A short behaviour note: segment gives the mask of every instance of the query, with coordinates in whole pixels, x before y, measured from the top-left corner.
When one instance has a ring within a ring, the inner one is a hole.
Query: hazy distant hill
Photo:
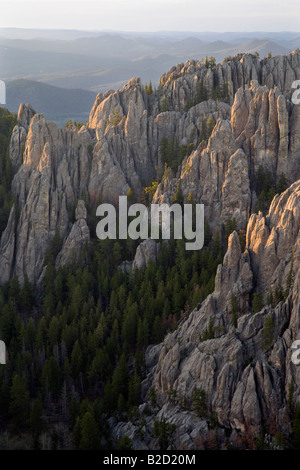
[[[91,109],[96,97],[96,93],[90,91],[79,89],[65,89],[56,87],[33,81],[20,79],[11,81],[7,83],[7,108],[12,111],[18,111],[20,103],[30,103],[32,107],[40,113],[44,113],[47,119],[55,121],[60,125],[64,125],[67,120],[71,119],[85,122],[88,118]]]
[[[37,38],[56,39],[75,39],[81,37],[94,36],[98,34],[98,32],[86,31],[75,30],[53,29],[44,29],[16,28],[0,28],[0,36],[7,38],[18,39],[33,39]]]
[[[189,59],[199,60],[212,55],[219,62],[226,56],[233,56],[240,52],[258,52],[261,58],[266,57],[270,51],[273,56],[285,54],[300,47],[300,33],[278,32],[226,33],[204,32],[173,32],[139,33],[99,31],[35,30],[10,29],[0,28],[0,79],[7,81],[21,78],[41,82],[58,87],[71,89],[78,88],[97,92],[120,88],[134,76],[141,78],[144,83],[151,79],[153,84],[157,84],[161,75],[175,63],[185,62]]]
[[[282,55],[288,53],[290,49],[286,46],[282,46],[272,41],[265,39],[267,40],[261,39],[263,40],[256,39],[252,40],[243,46],[244,50],[244,52],[250,52],[248,53],[258,52],[262,58],[267,55],[270,51],[273,55]]]
[[[0,44],[0,73],[2,79],[17,78],[31,78],[39,76],[57,74],[63,74],[75,71],[82,70],[88,71],[97,67],[99,63],[99,59],[82,54],[78,54],[74,51],[73,53],[62,52],[58,44],[56,51],[34,50],[24,48],[20,45],[17,47],[12,47]],[[112,65],[110,62],[108,65]]]
[[[41,29],[19,28],[0,28],[0,37],[24,39],[34,39],[38,38],[51,39],[64,39],[68,40],[80,38],[92,37],[109,34],[118,34],[130,38],[138,36],[142,38],[154,39],[158,37],[173,41],[177,41],[192,37],[197,38],[205,42],[209,42],[219,40],[232,42],[240,39],[246,36],[251,39],[256,38],[262,39],[267,37],[273,40],[278,41],[284,40],[289,41],[298,37],[300,32],[290,31],[273,32],[271,31],[237,32],[226,32],[206,31],[202,32],[196,31],[159,31],[155,32],[115,31],[108,30],[98,31],[94,31],[62,29]]]

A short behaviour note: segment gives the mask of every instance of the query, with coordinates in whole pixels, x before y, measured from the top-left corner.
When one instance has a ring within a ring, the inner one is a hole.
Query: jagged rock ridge
[[[274,437],[280,431],[289,441],[291,434],[290,414],[292,403],[299,401],[300,387],[299,367],[291,362],[292,342],[299,337],[299,313],[300,211],[300,181],[297,181],[279,197],[275,198],[266,217],[261,214],[251,216],[248,224],[246,248],[242,254],[237,232],[231,234],[226,255],[216,274],[215,291],[172,333],[168,334],[162,344],[147,348],[146,357],[148,376],[143,384],[144,402],[140,409],[147,424],[144,440],[139,439],[136,425],[110,422],[113,431],[119,438],[126,433],[132,438],[138,448],[152,448],[157,444],[150,435],[154,420],[164,419],[177,426],[173,442],[174,448],[194,449],[212,448],[209,424],[213,418],[218,424],[218,445],[222,448],[229,444],[235,448],[253,448],[255,439],[259,437],[263,426],[266,433]],[[266,304],[258,313],[253,313],[249,296],[257,280],[264,298],[275,285],[287,285],[290,272],[292,281],[288,287],[286,300],[274,306]],[[206,417],[201,419],[192,409],[192,398],[196,388],[204,391],[208,409]],[[236,327],[232,325],[231,310],[231,295],[238,299],[238,318]],[[273,328],[271,340],[266,344],[265,327],[267,317],[272,319]],[[211,326],[214,331],[214,338],[205,340],[200,337]],[[157,404],[151,402],[151,389],[155,389]],[[291,403],[290,391],[292,384],[294,390]],[[148,406],[146,418],[143,413]],[[147,418],[151,409],[153,416]]]
[[[160,145],[162,138],[177,139],[180,145],[194,144],[195,150],[185,158],[176,173],[169,171],[163,177],[154,196],[154,202],[172,202],[179,183],[185,200],[189,197],[205,205],[205,215],[212,228],[216,230],[228,219],[236,218],[237,229],[247,227],[246,249],[243,253],[236,231],[229,238],[228,250],[217,272],[214,291],[164,342],[149,349],[145,357],[149,374],[143,385],[143,396],[147,407],[151,387],[156,390],[158,408],[146,419],[150,430],[154,419],[165,419],[176,424],[175,447],[191,448],[209,446],[211,435],[209,421],[214,413],[219,424],[219,441],[223,446],[229,431],[229,441],[236,447],[243,446],[242,435],[248,439],[244,445],[251,447],[263,424],[271,435],[279,431],[289,438],[291,431],[287,398],[290,384],[294,387],[293,402],[299,399],[299,371],[290,359],[292,342],[298,336],[299,288],[299,230],[300,160],[299,107],[291,102],[291,83],[300,77],[300,54],[295,52],[286,56],[260,60],[254,55],[239,55],[225,60],[212,69],[193,61],[179,65],[162,76],[160,86],[155,93],[148,96],[139,79],[133,79],[121,90],[98,95],[87,126],[60,129],[28,106],[21,106],[16,127],[11,138],[10,155],[15,174],[12,187],[16,200],[0,243],[0,282],[5,283],[16,273],[22,283],[26,274],[34,284],[43,278],[45,254],[56,233],[60,234],[63,246],[56,260],[56,267],[67,264],[91,238],[87,220],[87,210],[94,210],[101,201],[117,203],[118,197],[133,189],[137,198],[163,167]],[[255,175],[260,166],[270,173],[275,186],[283,173],[290,187],[274,198],[267,216],[254,213],[257,207]],[[285,286],[287,298],[275,306],[267,305],[259,312],[253,314],[251,300],[254,290],[266,301],[268,294],[279,286]],[[137,447],[151,447],[156,444],[147,432],[143,442],[136,438],[136,425],[116,423],[112,420],[110,424],[116,436],[131,434]],[[188,409],[196,387],[206,392],[209,419],[201,419]],[[204,116],[214,118],[216,123],[209,139],[200,141]],[[271,317],[273,324],[272,342],[265,347],[263,334],[266,317]],[[135,260],[138,265],[156,255],[141,246]],[[232,325],[231,297],[236,298],[239,315],[236,327]],[[202,342],[201,336],[211,323],[216,337]],[[206,89],[206,100],[198,102],[200,85]],[[169,391],[177,393],[173,403],[169,403]],[[170,110],[161,112],[164,97]],[[218,101],[214,100],[218,93],[222,95]]]
[[[238,228],[244,227],[249,215],[255,209],[256,195],[253,189],[253,175],[260,164],[272,173],[275,182],[283,172],[289,184],[299,178],[299,108],[290,102],[290,87],[293,80],[299,78],[299,52],[284,56],[260,61],[256,56],[246,54],[228,58],[212,69],[194,61],[178,65],[162,77],[158,91],[148,96],[139,79],[132,79],[122,90],[98,95],[91,113],[88,127],[59,129],[54,123],[48,122],[27,105],[20,106],[19,125],[14,129],[10,149],[12,164],[16,172],[12,186],[20,215],[17,221],[11,216],[0,246],[0,259],[5,268],[1,271],[0,282],[5,282],[16,273],[22,282],[26,273],[31,281],[37,282],[42,272],[45,251],[57,230],[65,242],[72,229],[72,214],[79,199],[83,199],[94,210],[100,201],[117,203],[119,195],[126,194],[130,188],[139,196],[144,186],[152,181],[163,167],[160,144],[162,138],[176,138],[180,145],[193,144],[197,149],[184,160],[176,175],[169,174],[159,186],[154,201],[172,201],[179,180],[185,197],[191,194],[195,202],[204,202],[206,209],[206,217],[213,227],[232,217],[236,218]],[[217,123],[209,141],[199,143],[204,116],[214,118]],[[212,99],[217,85],[221,90],[227,84],[228,98],[232,105]],[[207,92],[207,100],[196,104],[200,78]],[[168,100],[170,111],[160,112],[163,96]]]

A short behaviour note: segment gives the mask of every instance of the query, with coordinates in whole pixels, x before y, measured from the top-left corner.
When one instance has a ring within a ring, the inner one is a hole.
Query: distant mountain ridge
[[[284,32],[280,33],[264,32],[240,33],[186,32],[133,33],[117,31],[92,31],[16,30],[0,28],[0,78],[5,81],[22,78],[33,80],[64,88],[78,88],[101,92],[122,87],[133,76],[140,77],[143,82],[151,80],[153,85],[158,84],[159,77],[175,63],[185,62],[190,59],[197,60],[213,55],[218,63],[225,56],[233,56],[238,53],[258,52],[261,58],[268,56],[269,52],[274,56],[286,54],[300,47],[300,33]]]
[[[7,108],[11,111],[17,112],[21,103],[31,103],[34,109],[38,110],[45,115],[46,119],[55,121],[60,127],[69,119],[86,122],[88,119],[90,110],[95,100],[96,96],[95,92],[79,89],[65,89],[56,87],[39,82],[22,79],[7,82]]]

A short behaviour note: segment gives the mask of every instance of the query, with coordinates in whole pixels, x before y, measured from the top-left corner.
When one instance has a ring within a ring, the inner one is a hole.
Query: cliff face
[[[279,87],[281,92],[288,96],[290,95],[292,82],[299,78],[299,54],[295,52],[290,54],[261,60],[255,55],[249,54],[238,54],[233,57],[227,57],[213,69],[207,69],[203,63],[191,60],[173,67],[166,73],[161,76],[160,83],[160,87],[166,87],[169,83],[173,83],[170,92],[176,107],[180,110],[180,104],[184,107],[194,91],[195,93],[197,86],[197,78],[201,78],[203,85],[207,89],[208,97],[212,97],[217,85],[222,90],[225,84],[228,88],[228,92],[232,100],[239,88],[244,88],[253,80],[257,80],[260,84],[265,85],[270,89],[275,86]]]
[[[179,185],[185,198],[205,205],[205,217],[214,231],[234,217],[238,229],[246,228],[246,248],[242,251],[237,231],[231,234],[226,255],[216,274],[214,292],[180,324],[177,330],[167,336],[162,344],[149,348],[146,354],[147,378],[144,382],[142,414],[149,405],[153,415],[145,417],[147,426],[142,440],[135,424],[109,422],[115,436],[130,435],[136,446],[153,448],[156,444],[151,435],[154,420],[165,419],[177,426],[173,446],[186,448],[209,447],[213,439],[212,422],[218,422],[218,443],[224,446],[227,437],[235,447],[252,446],[263,424],[271,435],[279,431],[289,438],[291,431],[291,404],[298,402],[300,379],[298,368],[291,361],[291,344],[299,335],[300,191],[300,108],[291,102],[291,83],[300,77],[300,54],[295,52],[286,56],[260,60],[256,56],[243,54],[227,58],[213,69],[194,61],[178,65],[162,76],[158,90],[148,96],[139,79],[133,79],[121,90],[98,95],[87,124],[80,128],[73,126],[60,129],[28,106],[22,104],[11,141],[10,156],[15,175],[12,184],[15,202],[0,243],[0,284],[17,274],[22,284],[26,274],[35,285],[42,281],[46,254],[57,232],[63,241],[55,262],[57,268],[75,259],[92,235],[88,223],[88,211],[93,215],[99,202],[117,203],[119,195],[126,195],[130,188],[139,199],[143,188],[156,178],[159,182],[153,203],[172,202]],[[261,170],[268,174],[276,190],[283,174],[289,188],[281,194],[274,197],[267,216],[258,213],[257,173]],[[163,153],[160,145],[163,138],[194,150],[184,158],[177,171],[167,171],[163,177]],[[204,392],[207,409],[205,418],[191,411],[193,398],[196,388]],[[156,259],[156,248],[146,244],[139,246],[134,265],[142,266],[146,259]],[[263,299],[265,306],[253,313],[253,293]],[[215,124],[209,137],[205,136],[204,122],[213,117]],[[156,391],[156,406],[149,404],[151,388]],[[235,302],[236,322],[232,322],[233,298]],[[204,331],[210,331],[210,340],[203,337]],[[278,295],[281,286],[285,295]],[[268,306],[266,299],[274,297]],[[293,396],[288,392],[293,384]]]
[[[185,197],[191,195],[194,201],[200,201],[206,206],[206,216],[213,227],[234,217],[238,228],[244,228],[250,213],[256,209],[257,195],[255,191],[255,176],[260,167],[270,174],[275,184],[279,182],[281,175],[285,175],[288,185],[300,177],[300,142],[297,136],[298,108],[290,103],[280,91],[278,87],[269,89],[265,86],[258,85],[258,81],[251,81],[250,86],[244,89],[240,87],[234,97],[230,119],[217,121],[212,134],[205,148],[202,143],[190,156],[185,159],[181,167],[181,171],[177,178],[169,178],[168,181],[160,184],[154,198],[155,202],[171,202],[179,182]]]
[[[131,187],[138,198],[144,186],[152,182],[164,170],[160,146],[162,138],[177,139],[178,145],[192,145],[196,149],[183,162],[176,175],[170,173],[159,186],[153,202],[172,201],[179,181],[185,198],[192,194],[194,202],[205,203],[206,216],[212,227],[218,228],[225,220],[235,217],[238,228],[244,228],[250,213],[255,210],[256,196],[253,185],[254,175],[260,165],[271,174],[275,184],[283,173],[290,184],[300,177],[300,163],[299,107],[291,104],[291,84],[300,74],[300,54],[295,52],[286,56],[260,60],[256,56],[243,54],[228,58],[212,69],[193,60],[175,67],[162,77],[157,91],[148,96],[139,79],[133,79],[121,90],[98,95],[90,116],[88,126],[59,129],[54,123],[48,122],[27,105],[21,105],[19,113],[19,125],[14,129],[10,150],[12,165],[16,172],[12,186],[18,208],[19,217],[11,216],[0,245],[1,274],[0,283],[6,282],[13,274],[17,274],[22,282],[26,273],[31,281],[37,282],[42,274],[45,253],[57,230],[64,241],[69,237],[75,222],[73,215],[78,200],[84,199],[94,212],[100,201],[117,203],[119,195],[125,195]],[[208,142],[201,140],[204,116],[214,118],[216,125]],[[168,111],[160,112],[163,106],[166,99]]]
[[[118,437],[127,432],[138,446],[153,448],[155,442],[151,437],[153,421],[165,419],[176,427],[173,443],[174,448],[194,449],[224,447],[229,444],[235,448],[253,448],[255,438],[259,437],[263,425],[266,433],[273,436],[280,431],[288,440],[291,434],[291,408],[299,400],[300,388],[300,368],[291,361],[292,344],[299,336],[299,314],[300,300],[299,295],[300,231],[300,182],[298,181],[273,201],[267,216],[263,217],[261,213],[252,215],[248,223],[246,247],[242,254],[238,234],[234,231],[230,236],[226,255],[216,274],[214,292],[180,324],[177,330],[167,336],[161,344],[148,348],[146,354],[147,378],[143,384],[144,404],[139,408],[143,414],[146,406],[153,412],[151,418],[146,417],[145,436],[142,442],[138,436],[137,428],[131,424],[111,424]],[[256,283],[264,298],[277,288],[284,287],[286,299],[267,304],[254,314],[249,295]],[[204,392],[207,410],[201,417],[193,410],[193,399],[196,388]],[[232,326],[232,295],[237,299],[237,326]],[[217,440],[211,428],[217,422],[219,427]],[[213,337],[205,340],[203,332],[213,330]],[[151,389],[156,391],[156,405],[151,397]],[[272,325],[267,335],[268,321]]]
[[[92,157],[88,150],[88,145],[92,142],[92,138],[86,127],[79,132],[65,131],[60,131],[54,123],[46,123],[43,116],[35,114],[30,121],[24,147],[23,162],[13,180],[12,187],[15,196],[19,214],[18,220],[12,215],[16,208],[13,208],[7,227],[2,237],[0,255],[1,265],[5,265],[5,269],[1,271],[1,282],[6,282],[14,272],[23,281],[25,274],[35,283],[39,280],[43,267],[45,255],[51,241],[57,230],[64,240],[71,230],[70,214],[77,198],[86,184],[87,173]],[[13,136],[11,148],[12,155],[17,155],[19,150],[18,143],[14,147],[14,137],[18,132],[25,133],[25,127],[20,127],[21,131],[15,128]]]

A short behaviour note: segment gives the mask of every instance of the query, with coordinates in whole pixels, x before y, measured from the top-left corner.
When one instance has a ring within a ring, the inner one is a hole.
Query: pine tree
[[[200,417],[205,418],[207,415],[207,410],[206,395],[204,391],[200,389],[196,388],[193,395],[192,402],[192,407],[193,409]]]
[[[16,333],[15,318],[15,307],[12,299],[10,298],[6,304],[5,304],[1,313],[0,320],[0,328],[1,338],[6,344],[8,346],[10,342],[14,337]]]
[[[29,393],[26,380],[25,378],[21,377],[16,373],[13,378],[10,393],[10,400],[11,398],[9,409],[12,419],[12,421],[15,431],[18,432],[26,427],[28,423],[29,413]]]
[[[99,380],[103,383],[108,375],[110,371],[110,366],[111,366],[109,357],[107,353],[104,349],[99,349],[96,354],[92,362],[89,372],[89,378],[91,379],[95,379]]]
[[[128,204],[130,205],[134,203],[135,201],[135,197],[134,192],[130,187],[127,193]]]
[[[215,119],[212,117],[210,117],[207,122],[207,134],[208,138],[210,137],[212,133],[215,126]]]
[[[81,435],[82,435],[81,430],[81,419],[78,415],[72,432],[75,449],[80,449]]]
[[[269,314],[265,319],[262,334],[263,347],[264,349],[268,349],[271,345],[273,340],[274,330],[274,322],[272,316]]]
[[[125,435],[119,440],[118,445],[118,450],[121,451],[128,450],[132,450],[133,448],[133,444],[131,439],[126,435]]]
[[[212,56],[210,56],[209,61],[209,66],[212,70],[213,69],[216,67],[216,59]]]
[[[169,108],[169,104],[168,99],[164,96],[161,101],[161,112],[166,112],[170,110]]]
[[[57,395],[60,391],[62,383],[62,373],[56,360],[53,355],[48,358],[50,359],[46,359],[42,372],[42,378],[41,378],[45,394],[46,394],[48,388],[50,392],[52,392]]]
[[[170,440],[176,429],[176,425],[174,424],[168,423],[164,417],[161,421],[154,420],[154,435],[158,440],[158,442],[160,450],[165,450],[169,447]]]
[[[208,139],[207,122],[207,118],[205,114],[202,120],[202,123],[200,137],[200,141],[206,140]]]
[[[134,346],[136,342],[137,333],[138,319],[138,306],[136,302],[130,306],[127,310],[124,316],[122,331],[122,336],[123,342],[128,344],[130,346]]]
[[[113,126],[117,126],[121,121],[122,120],[122,116],[119,111],[117,107],[114,110],[112,120],[111,122]]]
[[[20,285],[19,280],[17,275],[15,275],[11,280],[9,284],[9,298],[10,298],[14,301],[15,305],[18,305],[19,301],[20,291]]]
[[[152,387],[150,390],[149,399],[150,403],[152,406],[156,406],[157,400],[157,395],[155,389]]]
[[[116,405],[115,398],[115,393],[113,394],[114,391],[112,385],[111,380],[107,380],[104,387],[103,400],[103,411],[104,413],[108,413],[115,409]]]
[[[20,291],[20,301],[21,307],[24,312],[30,312],[34,304],[34,296],[32,287],[27,275],[25,275],[24,282],[24,283]]]
[[[72,428],[75,424],[79,409],[79,404],[77,399],[73,396],[69,401],[68,406],[68,421],[71,427],[72,425]]]
[[[81,421],[81,436],[79,448],[82,450],[98,450],[100,447],[100,433],[98,425],[94,417],[90,411],[87,411],[84,415]]]
[[[150,79],[149,84],[148,86],[146,82],[145,88],[147,95],[151,95],[153,93],[153,89],[151,80]]]
[[[292,447],[295,451],[300,449],[300,408],[299,404],[297,404],[294,411],[292,418]]]
[[[178,181],[175,194],[174,193],[174,197],[173,202],[182,205],[184,201],[183,191],[182,193],[182,191],[180,181]]]
[[[162,340],[163,336],[163,330],[161,317],[158,315],[156,315],[154,321],[152,330],[153,340],[155,343],[159,343]]]
[[[10,386],[8,378],[4,378],[3,375],[4,375],[3,373],[1,377],[1,370],[0,371],[0,377],[1,379],[0,384],[0,414],[4,420],[8,420],[9,416],[10,396]]]
[[[196,101],[198,103],[200,103],[207,100],[207,93],[206,88],[205,88],[201,79],[200,78],[197,84]]]
[[[83,360],[82,351],[78,340],[77,339],[73,347],[71,355],[71,364],[72,374],[74,378],[78,378],[82,369],[83,364]]]
[[[277,192],[280,194],[286,190],[288,186],[287,183],[286,178],[284,174],[281,174],[278,183],[277,188]]]
[[[262,294],[258,293],[254,293],[253,298],[252,304],[253,312],[256,313],[260,311],[263,307],[263,299]]]
[[[112,390],[111,388],[112,399],[116,405],[116,403],[119,395],[122,394],[126,400],[127,394],[128,380],[129,374],[125,356],[124,352],[121,356],[119,363],[114,372],[112,378]]]
[[[32,406],[29,422],[31,431],[34,439],[34,448],[37,449],[39,448],[39,437],[45,428],[45,424],[43,416],[44,411],[43,408],[42,403],[40,399],[35,399]]]

